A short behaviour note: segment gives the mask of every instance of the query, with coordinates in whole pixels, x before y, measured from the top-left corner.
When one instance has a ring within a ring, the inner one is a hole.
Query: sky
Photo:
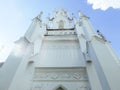
[[[81,10],[86,16],[90,17],[90,21],[95,31],[98,30],[103,34],[110,43],[112,46],[117,55],[120,57],[120,0],[1,0],[0,7],[0,62],[4,62],[12,50],[14,46],[14,42],[24,35],[31,23],[33,18],[37,16],[41,11],[43,11],[43,15],[42,18],[44,19],[48,16],[49,12],[51,17],[53,16],[53,12],[55,9],[62,8],[68,10],[70,18],[71,17],[73,12],[78,19],[78,10]]]

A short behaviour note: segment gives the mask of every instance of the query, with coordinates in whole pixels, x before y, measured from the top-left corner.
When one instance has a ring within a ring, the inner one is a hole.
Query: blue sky
[[[5,60],[11,51],[14,46],[14,42],[24,35],[24,34],[28,28],[31,23],[31,20],[36,16],[42,11],[43,11],[43,17],[41,17],[45,19],[47,16],[49,12],[51,17],[54,10],[60,8],[68,9],[70,17],[71,16],[73,12],[75,16],[78,17],[78,13],[77,15],[78,10],[80,10],[86,15],[89,17],[90,17],[90,21],[95,31],[98,29],[100,30],[107,39],[109,41],[110,41],[112,46],[119,57],[120,57],[120,34],[119,36],[120,30],[120,0],[1,0],[0,7],[0,62],[5,61]]]

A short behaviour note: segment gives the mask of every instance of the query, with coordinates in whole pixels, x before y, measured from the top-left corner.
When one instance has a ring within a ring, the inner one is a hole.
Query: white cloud
[[[90,4],[92,4],[93,9],[97,9],[106,10],[111,7],[115,9],[120,8],[120,0],[88,0],[86,1]]]

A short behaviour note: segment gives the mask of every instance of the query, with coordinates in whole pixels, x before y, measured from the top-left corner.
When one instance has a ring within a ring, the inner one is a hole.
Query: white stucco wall
[[[63,36],[65,38],[66,38],[66,40],[65,40],[59,38],[61,37],[58,37],[59,40],[55,39],[57,40],[45,40],[43,41],[41,49],[39,54],[38,57],[37,55],[35,59],[37,60],[37,66],[40,67],[76,67],[85,66],[85,61],[83,57],[82,53],[80,49],[79,42],[76,38],[76,40],[68,40],[67,41],[67,38],[70,39],[67,37]],[[55,36],[54,39],[56,38]],[[70,37],[72,37],[71,35]]]

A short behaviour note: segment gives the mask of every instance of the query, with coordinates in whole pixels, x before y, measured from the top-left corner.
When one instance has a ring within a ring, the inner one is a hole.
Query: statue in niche
[[[63,29],[64,28],[64,24],[63,20],[60,20],[59,23],[59,29]]]

